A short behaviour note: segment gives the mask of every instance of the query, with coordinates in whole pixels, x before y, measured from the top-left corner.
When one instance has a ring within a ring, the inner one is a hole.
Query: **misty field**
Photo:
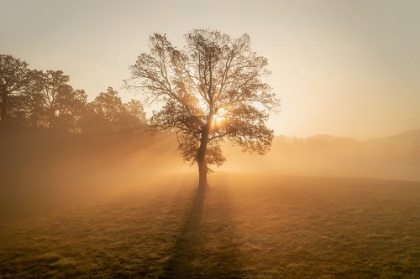
[[[196,193],[196,171],[163,176],[144,182],[140,180],[129,189],[69,203],[35,205],[21,209],[3,207],[0,226],[0,278],[269,278],[420,278],[420,183],[362,178],[326,178],[218,172],[210,176],[210,188],[204,193]]]

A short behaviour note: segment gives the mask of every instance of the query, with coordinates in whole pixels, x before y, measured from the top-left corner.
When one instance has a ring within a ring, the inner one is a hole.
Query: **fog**
[[[420,130],[413,130],[393,136],[362,141],[350,138],[344,138],[325,135],[319,135],[308,138],[290,138],[279,136],[275,138],[270,152],[265,156],[242,153],[237,149],[225,145],[225,154],[229,161],[221,168],[232,171],[261,172],[289,175],[369,177],[402,180],[420,180]]]
[[[1,212],[3,216],[10,216],[19,212],[76,202],[89,203],[94,200],[114,198],[135,189],[151,191],[160,187],[171,185],[171,181],[184,177],[189,180],[189,186],[195,185],[198,178],[197,167],[183,162],[179,154],[175,135],[170,133],[158,133],[151,137],[148,133],[130,136],[106,135],[86,136],[71,134],[60,134],[43,131],[15,133],[1,136],[0,182]],[[370,177],[403,180],[420,180],[420,129],[385,138],[360,141],[349,138],[339,138],[325,135],[302,139],[279,136],[275,138],[270,152],[264,156],[244,153],[238,148],[227,145],[223,147],[227,161],[222,167],[214,168],[215,172],[312,176],[343,176]],[[211,186],[214,174],[210,174],[209,181]]]
[[[176,142],[171,134],[160,134],[154,137],[145,134],[128,137],[117,135],[107,135],[85,136],[74,134],[60,134],[43,131],[39,132],[25,132],[2,136],[1,140],[0,163],[0,211],[2,215],[9,216],[24,211],[24,212],[57,205],[80,203],[88,203],[97,200],[114,198],[136,188],[149,191],[159,187],[158,180],[169,179],[176,173],[190,170],[177,154]]]
[[[387,266],[390,259],[398,264],[395,269],[380,271],[402,279],[400,270],[418,275],[418,248],[420,182],[390,180],[420,180],[419,130],[385,138],[359,142],[353,139],[319,136],[304,139],[280,137],[274,139],[271,151],[264,156],[243,153],[237,147],[223,146],[227,163],[209,175],[209,188],[204,191],[196,191],[198,184],[198,168],[183,162],[177,148],[176,136],[171,133],[157,133],[152,137],[146,132],[129,136],[114,134],[81,135],[38,130],[4,134],[0,138],[0,276],[32,279],[34,273],[41,277],[68,278],[135,278],[200,278],[203,273],[209,278],[255,278],[262,274],[270,275],[286,274],[284,278],[314,278],[327,272],[344,276],[364,272],[371,278],[380,266]],[[410,260],[399,262],[406,253],[411,253]],[[349,261],[354,263],[354,270],[347,271]]]

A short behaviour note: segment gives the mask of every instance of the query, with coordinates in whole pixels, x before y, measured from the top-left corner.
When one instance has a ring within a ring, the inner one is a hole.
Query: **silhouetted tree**
[[[118,95],[118,92],[111,87],[107,87],[107,92],[102,92],[92,101],[92,106],[95,112],[100,115],[110,123],[112,130],[118,130],[117,127],[118,117],[124,110],[124,106],[121,99]]]
[[[44,127],[52,128],[63,131],[78,132],[90,130],[94,133],[101,132],[119,132],[130,133],[141,130],[146,127],[146,119],[143,107],[140,101],[132,100],[127,103],[123,103],[117,92],[110,87],[106,93],[100,93],[91,103],[87,104],[87,96],[84,90],[76,90],[68,84],[70,78],[61,71],[47,70],[48,71],[30,70],[27,63],[10,55],[0,55],[0,112],[1,118],[0,129],[6,121],[21,126]]]
[[[142,129],[146,123],[146,119],[143,107],[140,101],[132,100],[128,103],[123,103],[117,92],[112,87],[108,87],[107,92],[100,93],[88,106],[88,112],[83,121],[83,128],[84,132],[98,133],[117,132],[131,133]]]
[[[23,92],[24,98],[24,106],[26,113],[26,117],[32,127],[47,126],[45,116],[46,116],[45,109],[44,100],[44,96],[42,92],[44,85],[44,79],[41,71],[33,70],[29,74],[29,79],[28,84]]]
[[[262,155],[269,150],[273,136],[273,131],[267,128],[265,124],[269,116],[269,112],[275,111],[279,106],[279,101],[266,83],[260,80],[271,73],[266,69],[268,59],[256,55],[251,49],[249,36],[246,34],[236,39],[216,31],[195,30],[185,35],[187,44],[182,51],[172,46],[165,35],[154,34],[150,39],[150,54],[143,53],[139,56],[135,65],[131,66],[131,78],[126,83],[127,88],[142,91],[147,101],[164,103],[162,109],[154,113],[150,122],[159,129],[176,129],[180,149],[184,160],[198,163],[199,177],[199,187],[205,187],[207,183],[208,164],[221,165],[225,160],[221,151],[220,144],[223,139],[242,147],[243,151],[256,152]]]
[[[57,126],[62,130],[76,132],[80,132],[80,122],[86,110],[87,100],[87,96],[84,90],[77,90],[73,89],[70,85],[64,85],[59,88],[58,93],[56,97],[56,113],[57,115],[55,121]]]
[[[131,99],[131,101],[127,103],[124,104],[127,111],[129,115],[133,116],[139,119],[142,123],[146,123],[147,122],[146,117],[142,103],[138,100]]]
[[[41,92],[43,96],[44,105],[48,122],[48,127],[52,129],[55,125],[56,117],[57,119],[59,113],[58,108],[58,104],[57,100],[61,87],[66,86],[68,81],[70,79],[68,75],[64,75],[63,71],[59,70],[57,71],[49,70],[45,71],[47,72],[39,71],[38,73],[43,81],[42,84],[42,88]]]
[[[49,70],[45,72],[34,70],[29,73],[30,78],[29,83],[24,93],[26,110],[32,126],[44,126],[61,130],[76,132],[80,131],[80,120],[85,112],[87,100],[87,96],[83,90],[74,90],[68,83],[70,78],[61,71],[57,71]]]
[[[0,100],[1,104],[0,106],[1,114],[0,127],[3,126],[6,121],[7,115],[10,108],[9,103],[9,99],[16,96],[21,93],[27,84],[28,80],[28,73],[29,71],[27,63],[10,55],[0,55]],[[16,100],[10,104],[19,103],[19,100]]]

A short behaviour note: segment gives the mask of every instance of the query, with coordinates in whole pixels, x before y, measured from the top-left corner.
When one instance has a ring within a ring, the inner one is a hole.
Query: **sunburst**
[[[213,115],[213,125],[217,127],[219,127],[223,125],[226,121],[227,111],[223,108],[222,108],[218,110],[216,114]]]

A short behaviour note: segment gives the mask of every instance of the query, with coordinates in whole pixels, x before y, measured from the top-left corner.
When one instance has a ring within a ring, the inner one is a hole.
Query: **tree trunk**
[[[7,106],[7,93],[2,93],[2,98],[1,111],[1,115],[0,126],[3,126],[6,120],[7,110],[6,112]]]
[[[51,129],[53,127],[54,115],[54,111],[51,107],[49,113],[49,123],[48,127]]]
[[[197,159],[199,175],[199,189],[203,189],[207,187],[208,184],[207,179],[208,167],[207,169],[206,155],[208,142],[209,134],[209,130],[210,128],[208,123],[203,129],[201,136],[200,145],[197,155]]]
[[[207,178],[207,165],[204,158],[204,162],[199,163],[199,189],[203,189],[207,187],[208,183]]]

